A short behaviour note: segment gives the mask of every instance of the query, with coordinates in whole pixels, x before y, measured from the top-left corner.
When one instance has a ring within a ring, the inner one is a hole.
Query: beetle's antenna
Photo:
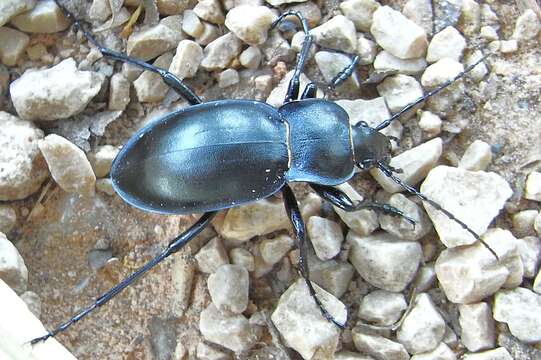
[[[401,179],[394,175],[392,169],[383,163],[379,161],[376,164],[377,168],[381,170],[386,176],[390,178],[396,183],[404,188],[408,192],[416,196],[422,200],[428,203],[435,208],[444,214],[450,219],[459,224],[464,229],[470,233],[477,240],[481,242],[499,261],[499,258],[495,251],[473,230],[466,224],[457,218],[450,212],[444,208],[442,206],[414,188],[401,180]]]
[[[488,53],[467,67],[453,78],[445,82],[436,88],[430,91],[413,102],[407,105],[402,109],[398,112],[394,114],[388,119],[379,124],[375,129],[375,130],[379,131],[385,128],[391,124],[394,120],[398,118],[403,114],[424,101],[430,97],[438,93],[442,90],[446,88],[461,78],[475,68],[479,64],[488,58],[493,53]]]

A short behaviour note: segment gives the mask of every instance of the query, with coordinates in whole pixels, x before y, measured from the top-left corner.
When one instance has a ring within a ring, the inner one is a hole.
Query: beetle
[[[304,34],[304,41],[282,106],[277,109],[263,102],[248,100],[219,100],[204,103],[184,82],[171,73],[142,61],[103,47],[69,10],[55,0],[66,16],[105,57],[131,64],[159,74],[165,83],[187,100],[191,106],[165,115],[147,125],[134,134],[121,150],[113,162],[110,173],[114,190],[126,203],[142,210],[165,214],[204,213],[191,227],[170,242],[162,252],[108,291],[98,297],[95,302],[45,335],[32,340],[32,344],[45,340],[64,330],[107,302],[142,275],[169,256],[177,252],[209,224],[218,211],[266,198],[281,191],[286,210],[292,225],[300,252],[299,267],[311,295],[326,319],[343,329],[344,325],[335,320],[321,304],[310,281],[307,254],[305,227],[295,196],[288,183],[293,182],[307,182],[317,194],[334,205],[346,211],[370,209],[389,215],[402,217],[414,225],[414,221],[399,210],[387,204],[366,201],[354,202],[344,193],[333,186],[346,182],[354,176],[356,166],[362,169],[376,167],[408,191],[437,208],[480,240],[477,234],[452,214],[395,176],[401,170],[390,167],[391,139],[379,132],[404,113],[462,77],[488,56],[484,56],[455,77],[424,95],[373,129],[364,122],[352,126],[344,109],[329,100],[316,98],[316,84],[310,83],[299,97],[300,78],[313,40],[306,21],[300,12],[289,11],[282,14],[271,24],[272,29],[288,16],[295,16],[300,20]],[[352,74],[359,58],[353,55],[351,62],[328,85],[329,90],[335,88]]]

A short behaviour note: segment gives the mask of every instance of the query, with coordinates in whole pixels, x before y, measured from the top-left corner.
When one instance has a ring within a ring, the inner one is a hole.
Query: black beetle
[[[452,79],[410,104],[374,129],[363,122],[351,126],[346,112],[339,105],[324,99],[316,99],[316,86],[311,82],[299,98],[299,78],[305,64],[312,41],[306,21],[299,12],[285,12],[272,24],[273,28],[287,16],[295,16],[301,21],[305,37],[283,105],[276,109],[265,103],[251,100],[219,100],[205,103],[177,77],[167,71],[101,46],[95,39],[66,8],[55,0],[66,15],[106,57],[135,65],[159,74],[165,82],[188,101],[192,106],[163,116],[140,130],[126,144],[113,162],[110,174],[115,191],[127,203],[143,210],[167,214],[181,214],[204,213],[197,222],[171,242],[160,254],[108,291],[98,297],[93,304],[45,335],[30,342],[37,343],[57,334],[108,301],[143,274],[172,254],[179,250],[207,226],[218,211],[268,197],[281,191],[287,212],[292,224],[300,251],[299,267],[311,294],[325,318],[342,328],[344,324],[338,323],[322,306],[309,279],[309,271],[306,261],[305,227],[294,195],[287,182],[307,182],[319,195],[333,204],[347,211],[371,209],[387,214],[402,217],[413,224],[413,220],[404,215],[401,211],[387,204],[368,202],[355,203],[345,194],[332,186],[346,182],[353,177],[356,164],[362,169],[376,167],[410,192],[443,212],[479,239],[475,232],[439,205],[400,180],[392,173],[400,170],[390,167],[391,149],[390,138],[378,132],[402,114],[463,76],[487,57],[485,56]],[[355,55],[350,64],[337,75],[327,87],[332,89],[348,78],[353,72],[358,59]]]

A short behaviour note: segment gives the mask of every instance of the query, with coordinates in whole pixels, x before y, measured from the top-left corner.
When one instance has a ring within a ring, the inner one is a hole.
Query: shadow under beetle
[[[265,103],[251,100],[221,100],[204,103],[184,82],[171,73],[142,61],[101,46],[89,31],[61,4],[55,0],[65,14],[93,45],[106,57],[128,63],[159,74],[165,83],[187,100],[192,106],[167,114],[138,131],[121,150],[112,164],[110,174],[114,190],[127,203],[143,210],[166,214],[182,214],[203,213],[199,220],[175,239],[158,255],[101,296],[91,305],[43,336],[32,340],[33,344],[47,339],[64,330],[107,302],[138,278],[170,255],[178,251],[207,226],[218,211],[266,198],[281,191],[288,216],[292,224],[300,254],[299,268],[312,296],[325,318],[341,328],[345,325],[337,322],[321,304],[309,279],[305,226],[293,192],[288,182],[307,182],[317,194],[334,205],[346,211],[368,209],[403,218],[414,225],[414,221],[390,205],[372,202],[354,202],[344,193],[332,186],[346,182],[354,176],[355,166],[365,169],[376,167],[408,191],[440,210],[480,240],[479,236],[465,224],[440,206],[394,175],[401,170],[390,167],[391,151],[390,138],[378,132],[402,114],[448,86],[463,76],[487,57],[483,57],[452,79],[424,95],[376,127],[371,129],[364,121],[351,127],[347,112],[335,103],[324,99],[316,99],[316,84],[309,83],[299,98],[300,76],[307,59],[312,40],[306,20],[299,12],[288,11],[277,18],[271,26],[275,27],[287,16],[295,16],[300,20],[304,34],[304,41],[282,106],[277,109]],[[350,64],[337,75],[327,87],[333,89],[344,81],[353,73],[359,57],[353,56]]]

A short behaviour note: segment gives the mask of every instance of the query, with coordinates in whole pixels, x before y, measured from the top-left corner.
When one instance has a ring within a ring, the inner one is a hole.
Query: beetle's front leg
[[[415,228],[415,220],[407,216],[400,210],[388,204],[373,202],[368,202],[364,201],[360,202],[354,202],[343,192],[331,186],[328,186],[310,183],[310,185],[315,192],[321,197],[336,206],[345,211],[351,212],[366,209],[373,210],[381,213],[385,215],[396,216],[400,217],[412,224]]]
[[[312,297],[320,309],[322,314],[328,321],[333,323],[340,328],[343,329],[345,325],[338,322],[333,317],[324,307],[318,298],[310,280],[309,269],[307,259],[307,252],[306,233],[304,223],[293,192],[289,186],[285,185],[282,190],[285,207],[289,218],[292,224],[300,253],[299,258],[299,266],[302,277],[304,278]]]

